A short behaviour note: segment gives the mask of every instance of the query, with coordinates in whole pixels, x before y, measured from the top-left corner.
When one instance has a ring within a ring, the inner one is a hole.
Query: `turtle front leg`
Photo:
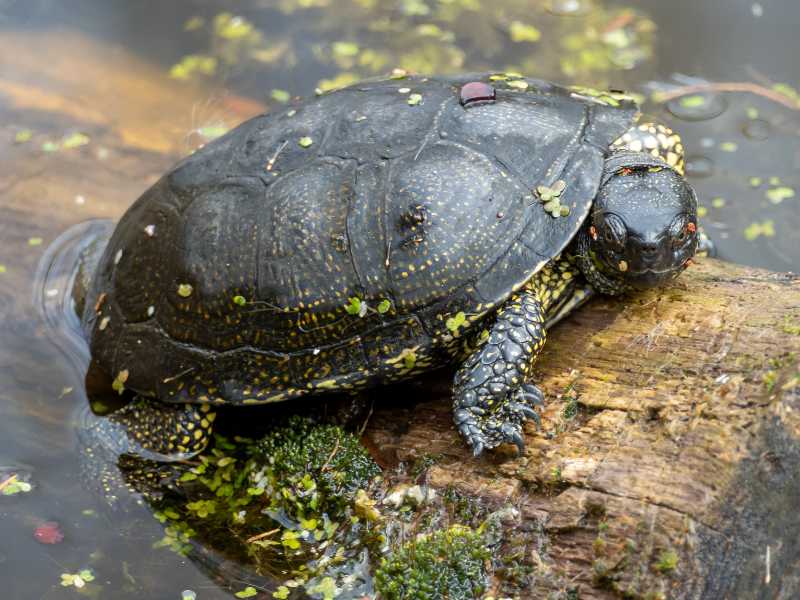
[[[137,396],[134,401],[103,419],[99,419],[95,427],[97,436],[105,441],[106,445],[121,454],[128,454],[156,460],[167,461],[191,457],[202,451],[210,440],[216,414],[208,404],[170,404]]]
[[[456,373],[454,383],[454,421],[477,457],[485,448],[492,448],[504,443],[514,443],[521,451],[524,445],[521,426],[528,417],[539,423],[539,417],[533,407],[542,403],[543,395],[539,388],[525,381],[529,371],[546,338],[545,321],[543,306],[533,291],[526,289],[511,297],[497,313],[496,321],[485,343],[473,353]]]

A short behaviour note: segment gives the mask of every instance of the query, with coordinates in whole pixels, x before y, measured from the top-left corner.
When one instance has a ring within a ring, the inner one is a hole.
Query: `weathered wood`
[[[453,486],[492,505],[511,503],[520,509],[519,529],[526,532],[526,558],[536,567],[527,598],[621,598],[790,598],[800,596],[800,566],[791,562],[799,555],[800,521],[794,513],[800,498],[800,284],[796,278],[704,259],[669,289],[646,292],[625,300],[597,299],[553,331],[535,373],[547,396],[541,431],[529,424],[525,455],[495,453],[473,460],[451,423],[447,376],[425,381],[425,401],[377,407],[363,438],[381,462],[388,465],[429,455],[437,457],[427,479],[437,487]],[[28,285],[39,252],[26,241],[38,235],[47,242],[69,225],[89,218],[116,217],[179,155],[189,150],[187,139],[210,91],[171,82],[163,73],[124,53],[63,32],[49,32],[36,39],[0,34],[0,134],[7,141],[0,145],[0,247],[7,270],[0,278],[0,313],[11,314],[18,290]],[[261,109],[258,104],[226,95],[214,103],[215,119],[231,125]],[[91,136],[89,145],[50,153],[41,151],[41,142],[76,130]],[[23,126],[34,131],[34,140],[23,144],[9,143]]]
[[[705,259],[671,288],[639,294],[624,301],[600,298],[554,329],[535,371],[547,398],[542,429],[528,425],[526,451],[520,458],[471,458],[453,430],[446,393],[437,400],[377,413],[366,432],[373,448],[383,449],[385,462],[413,460],[426,453],[440,457],[429,474],[432,485],[453,486],[495,504],[511,503],[521,510],[521,525],[537,540],[530,548],[537,575],[529,597],[539,598],[570,589],[580,589],[580,598],[615,598],[627,593],[636,598],[791,598],[800,594],[796,560],[800,520],[795,513],[800,489],[800,279]],[[574,400],[578,408],[575,418],[564,418]],[[675,552],[676,566],[670,569],[671,552]]]

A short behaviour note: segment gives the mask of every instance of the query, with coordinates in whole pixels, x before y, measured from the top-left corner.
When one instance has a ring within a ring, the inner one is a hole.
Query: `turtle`
[[[266,404],[335,392],[355,394],[447,365],[456,365],[452,388],[453,423],[475,455],[508,443],[524,448],[523,424],[537,417],[544,395],[532,379],[532,367],[545,342],[547,330],[595,294],[617,295],[670,282],[688,266],[698,247],[697,197],[685,177],[681,137],[663,124],[642,121],[638,103],[622,92],[563,86],[514,74],[487,73],[445,77],[407,75],[369,80],[303,100],[252,118],[183,159],[130,206],[109,236],[82,253],[74,290],[75,306],[91,350],[88,380],[135,394],[135,400],[105,419],[120,448],[153,457],[189,456],[202,451],[211,436],[218,406]]]

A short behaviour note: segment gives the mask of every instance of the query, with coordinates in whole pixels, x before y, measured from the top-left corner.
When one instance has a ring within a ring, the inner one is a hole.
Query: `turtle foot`
[[[478,406],[469,406],[456,409],[454,413],[455,424],[473,451],[474,456],[480,455],[484,449],[490,449],[506,443],[515,444],[521,454],[524,449],[524,439],[522,427],[526,419],[532,419],[540,427],[540,418],[534,407],[543,403],[543,393],[536,385],[526,384],[515,390],[500,402],[495,399],[493,407],[487,410]]]

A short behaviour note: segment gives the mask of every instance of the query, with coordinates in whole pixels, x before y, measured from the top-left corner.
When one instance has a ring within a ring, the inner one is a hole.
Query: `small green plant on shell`
[[[540,200],[543,204],[544,210],[549,213],[552,217],[567,216],[570,212],[569,207],[560,205],[560,198],[566,187],[566,182],[563,180],[557,180],[552,187],[541,185],[536,187],[536,191]]]
[[[365,300],[358,297],[350,297],[345,307],[345,311],[351,315],[363,318],[370,310],[382,315],[388,313],[392,308],[392,303],[389,299],[383,298],[377,305],[374,310]]]
[[[466,317],[465,312],[461,311],[446,320],[445,324],[447,328],[453,335],[458,336],[460,328],[466,324]]]

